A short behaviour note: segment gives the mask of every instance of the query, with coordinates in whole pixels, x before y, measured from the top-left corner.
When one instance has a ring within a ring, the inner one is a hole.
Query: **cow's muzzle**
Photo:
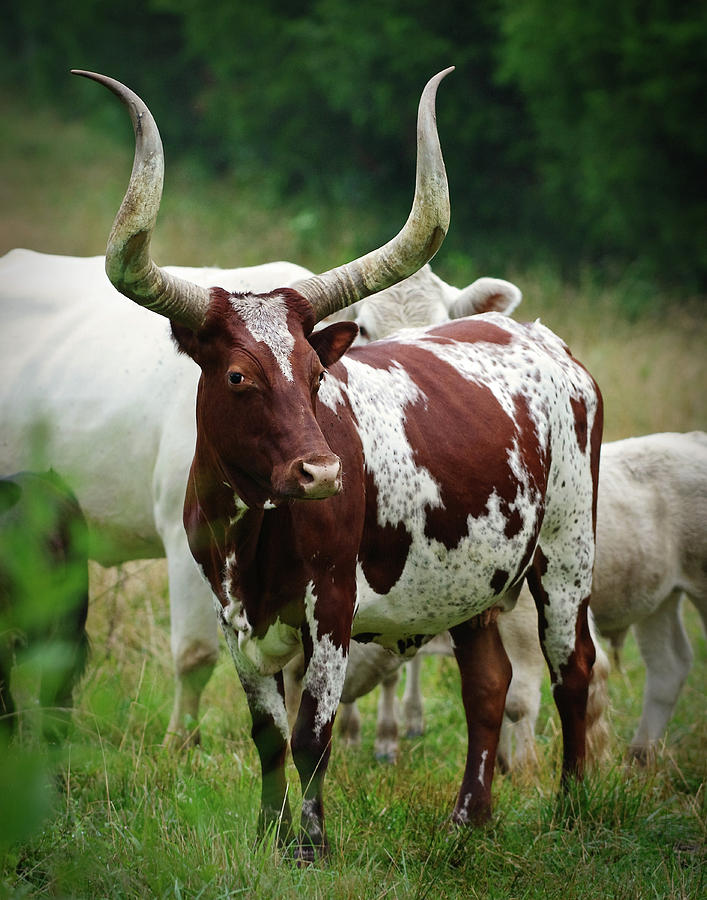
[[[290,462],[283,474],[282,493],[288,496],[301,499],[322,499],[337,494],[341,489],[342,484],[340,459],[333,455],[318,455],[299,458]]]

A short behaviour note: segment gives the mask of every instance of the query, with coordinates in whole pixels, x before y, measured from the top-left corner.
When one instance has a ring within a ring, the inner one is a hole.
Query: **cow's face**
[[[216,289],[205,326],[196,333],[173,323],[173,331],[180,348],[194,359],[202,370],[197,401],[197,449],[211,460],[214,476],[229,484],[249,507],[295,499],[322,499],[341,490],[341,462],[325,441],[316,417],[318,389],[326,374],[326,368],[337,361],[354,340],[357,330],[355,323],[341,322],[312,334],[313,318],[311,307],[296,291],[285,289],[265,295],[231,294]]]

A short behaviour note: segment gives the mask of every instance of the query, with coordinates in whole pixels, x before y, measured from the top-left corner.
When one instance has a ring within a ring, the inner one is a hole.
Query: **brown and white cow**
[[[376,642],[403,654],[449,627],[455,645],[468,728],[468,754],[453,820],[465,824],[489,818],[495,754],[511,670],[495,624],[495,610],[510,606],[527,576],[540,611],[541,635],[564,733],[563,780],[583,772],[587,686],[595,651],[586,621],[594,551],[595,496],[602,421],[601,397],[595,383],[558,338],[539,324],[521,325],[495,313],[461,320],[350,350],[357,326],[341,321],[314,333],[317,320],[405,277],[430,259],[440,244],[448,223],[447,184],[434,121],[434,99],[441,72],[423,90],[418,120],[418,174],[412,212],[399,235],[383,247],[347,265],[270,294],[232,294],[217,288],[207,291],[161,271],[149,257],[149,243],[161,196],[162,146],[150,112],[135,94],[111,79],[90,75],[113,90],[130,110],[137,138],[132,178],[108,244],[106,268],[115,286],[130,298],[170,318],[176,341],[202,368],[196,404],[197,438],[183,515],[190,545],[216,596],[218,615],[248,700],[262,771],[261,826],[291,831],[284,763],[289,736],[281,669],[302,648],[306,666],[301,704],[290,742],[303,794],[299,856],[307,861],[327,848],[322,794],[334,718],[344,680],[350,639]]]

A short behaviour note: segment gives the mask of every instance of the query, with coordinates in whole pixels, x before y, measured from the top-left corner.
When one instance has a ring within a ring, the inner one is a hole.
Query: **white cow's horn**
[[[435,255],[447,232],[450,216],[450,209],[447,177],[436,128],[435,100],[438,84],[455,67],[449,67],[432,78],[423,90],[418,108],[416,185],[412,208],[407,220],[399,234],[383,246],[351,262],[319,275],[313,276],[293,285],[313,306],[317,321],[370,295],[393,285],[417,271]]]

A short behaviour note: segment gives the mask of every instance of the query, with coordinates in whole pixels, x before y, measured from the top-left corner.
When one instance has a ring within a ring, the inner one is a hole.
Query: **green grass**
[[[203,699],[202,748],[176,757],[160,747],[173,699],[164,565],[142,563],[107,572],[95,569],[88,627],[94,653],[79,691],[71,743],[54,756],[33,739],[32,672],[19,672],[16,680],[29,705],[22,723],[22,742],[0,754],[0,897],[348,898],[693,898],[705,895],[706,646],[694,613],[687,611],[696,658],[655,770],[626,769],[622,753],[639,717],[643,672],[632,640],[624,651],[625,673],[612,673],[613,764],[590,776],[574,798],[572,816],[557,810],[558,725],[548,702],[537,727],[541,766],[536,778],[496,776],[494,823],[482,831],[450,832],[447,823],[461,776],[466,745],[457,673],[451,660],[433,659],[425,664],[426,736],[404,744],[397,768],[373,762],[374,695],[364,699],[363,747],[354,753],[335,745],[325,789],[332,854],[327,863],[299,871],[280,857],[275,846],[255,842],[259,773],[243,696],[225,650]],[[599,381],[605,395],[607,439],[653,431],[704,428],[707,424],[707,365],[704,314],[693,298],[666,297],[624,274],[609,288],[586,276],[582,284],[568,285],[551,270],[479,272],[473,255],[445,257],[443,249],[434,268],[460,286],[485,273],[513,279],[524,291],[522,318],[540,317],[562,335]],[[131,152],[127,128],[115,147],[112,134],[95,137],[76,121],[64,123],[44,110],[27,111],[6,97],[0,122],[0,253],[14,246],[81,255],[101,253],[129,173]],[[286,257],[320,271],[368,248],[366,238],[378,225],[342,210],[278,205],[266,186],[231,177],[214,184],[184,163],[171,165],[168,150],[166,194],[153,249],[158,262],[234,266]],[[300,792],[290,768],[293,804]]]
[[[612,672],[612,764],[590,775],[563,812],[557,805],[558,727],[551,705],[545,703],[537,731],[541,762],[537,777],[496,775],[494,821],[488,828],[469,832],[450,831],[447,822],[459,783],[465,753],[464,726],[455,664],[446,658],[426,659],[423,676],[427,728],[424,737],[403,743],[399,764],[393,768],[373,761],[376,696],[363,698],[363,746],[353,752],[335,744],[325,790],[332,854],[326,863],[302,871],[281,858],[275,846],[255,840],[260,768],[248,732],[248,711],[225,649],[204,697],[201,749],[174,756],[160,746],[171,704],[168,616],[163,563],[137,563],[119,570],[93,570],[93,597],[88,625],[94,649],[89,670],[78,692],[72,740],[56,759],[48,758],[32,738],[33,707],[24,715],[24,742],[2,764],[19,766],[27,752],[24,775],[41,780],[47,770],[55,774],[46,793],[37,789],[40,817],[27,799],[19,809],[8,809],[8,785],[0,781],[4,816],[34,816],[28,833],[6,847],[0,875],[0,897],[220,897],[410,898],[414,897],[585,898],[696,898],[705,887],[705,686],[707,647],[692,608],[686,611],[696,657],[657,766],[648,770],[625,767],[622,754],[639,714],[643,668],[630,638],[624,652],[625,673]],[[296,805],[300,790],[290,764],[292,801]]]

